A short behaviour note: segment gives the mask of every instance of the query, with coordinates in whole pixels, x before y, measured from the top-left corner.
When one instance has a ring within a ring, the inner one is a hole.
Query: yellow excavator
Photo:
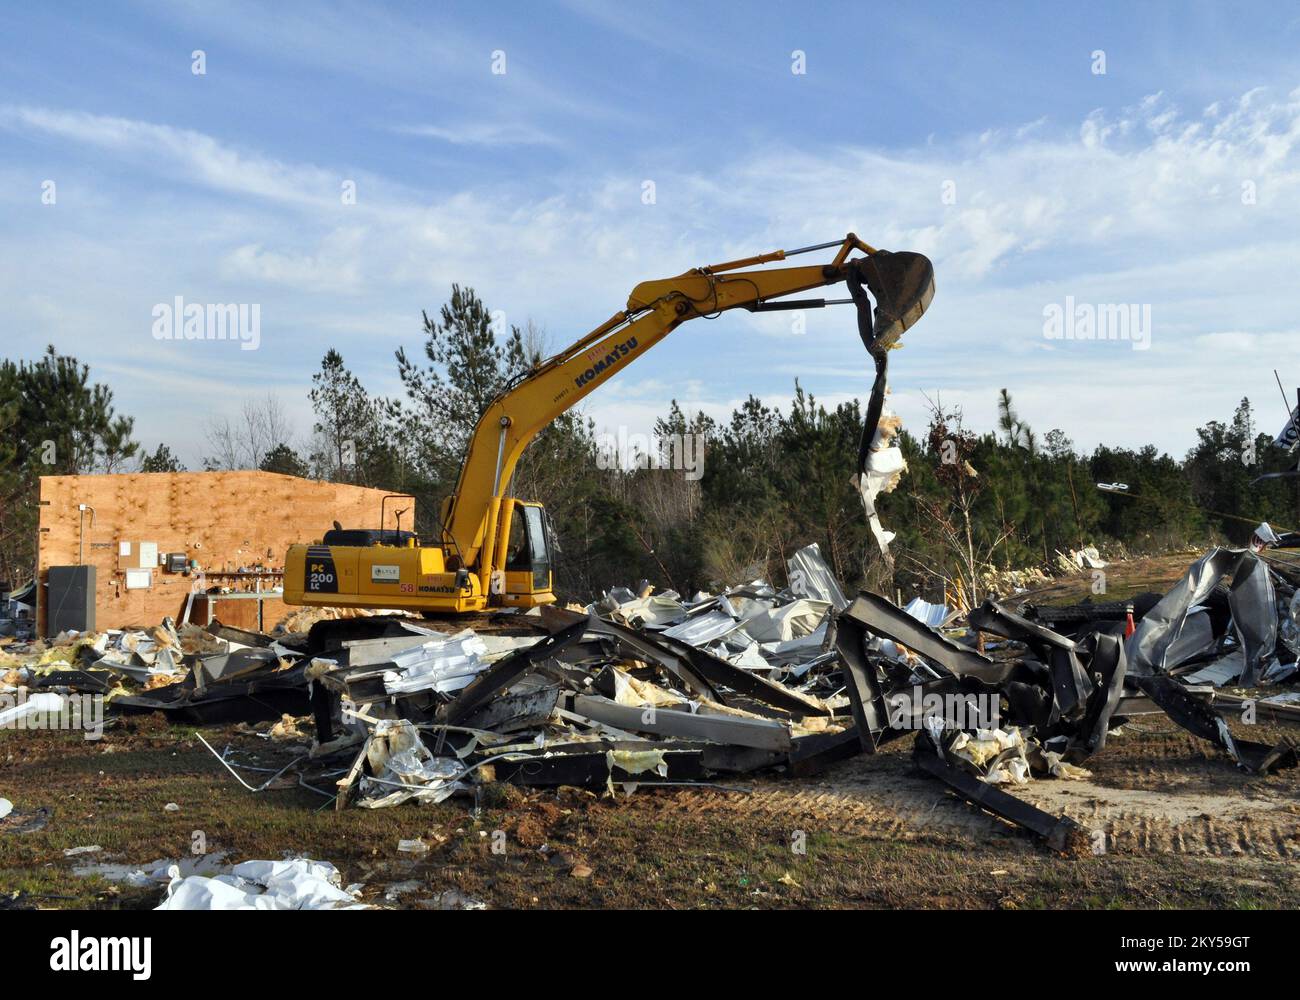
[[[428,614],[479,612],[496,607],[528,608],[553,602],[551,529],[542,504],[509,496],[514,469],[526,447],[550,422],[651,349],[684,322],[740,307],[752,311],[799,310],[848,303],[856,304],[859,333],[876,364],[876,378],[859,457],[863,464],[883,403],[886,351],[926,310],[934,293],[932,262],[919,253],[876,250],[851,233],[839,240],[692,269],[676,277],[642,282],[633,289],[625,308],[564,350],[513,380],[484,410],[471,437],[455,491],[442,505],[440,538],[429,544],[412,532],[386,528],[382,503],[379,529],[344,529],[336,523],[318,545],[292,545],[285,559],[284,601],[293,605],[409,610]],[[780,268],[749,268],[836,247],[829,264]],[[852,297],[834,300],[782,297],[844,281]],[[863,285],[875,299],[874,315]]]

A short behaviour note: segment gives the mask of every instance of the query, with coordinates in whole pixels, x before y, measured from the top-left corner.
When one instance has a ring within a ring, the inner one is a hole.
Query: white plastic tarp
[[[233,866],[229,872],[212,877],[197,875],[182,877],[174,866],[166,895],[157,910],[243,910],[366,909],[357,896],[340,887],[340,873],[332,864],[301,858],[293,858],[281,861],[255,860]]]

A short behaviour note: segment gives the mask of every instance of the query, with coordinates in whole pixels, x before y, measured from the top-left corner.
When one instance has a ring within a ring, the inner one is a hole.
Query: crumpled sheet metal
[[[810,635],[816,631],[824,619],[831,604],[825,601],[804,598],[766,611],[758,611],[743,621],[744,633],[759,643],[786,642]]]
[[[1097,631],[1077,644],[988,600],[971,618],[972,625],[1028,644],[1050,658],[1053,697],[1051,713],[1041,726],[1058,730],[1046,743],[1066,737],[1062,759],[1076,762],[1103,748],[1110,718],[1123,696],[1123,683],[1129,675],[1127,655],[1138,632],[1123,646],[1117,636]],[[1286,742],[1275,747],[1233,738],[1224,718],[1190,695],[1183,684],[1167,676],[1146,674],[1132,677],[1133,683],[1179,725],[1219,746],[1243,769],[1257,773],[1296,765],[1295,748]],[[1177,600],[1160,600],[1151,611],[1165,605],[1159,636],[1165,659],[1191,618],[1187,612],[1193,601],[1203,601],[1229,567],[1235,572],[1231,595],[1241,593],[1239,605],[1247,615],[1264,596],[1272,597],[1271,583],[1267,595],[1260,593],[1255,572],[1262,564],[1252,554],[1214,550],[1192,567],[1187,578],[1170,592]]]
[[[1274,656],[1278,634],[1278,619],[1275,593],[1267,564],[1255,554],[1248,551],[1243,553],[1230,586],[1229,605],[1232,615],[1233,626],[1245,658],[1240,680],[1242,686],[1251,687],[1257,685],[1270,657]]]
[[[952,612],[946,605],[929,602],[919,597],[915,597],[905,605],[904,611],[916,619],[933,628],[937,628],[943,625],[948,619]]]
[[[1243,686],[1254,686],[1275,650],[1277,637],[1276,599],[1267,566],[1254,552],[1215,548],[1192,565],[1185,577],[1146,614],[1126,643],[1129,673],[1141,677],[1163,674],[1176,665],[1169,654],[1186,628],[1193,609],[1206,600],[1225,575],[1232,574],[1229,597],[1234,630],[1245,655],[1240,681]]]
[[[581,639],[585,631],[585,623],[579,622],[560,632],[527,644],[500,659],[478,674],[440,714],[443,721],[456,726],[491,700],[493,696],[514,683],[543,662]]]
[[[969,619],[972,628],[1026,643],[1046,665],[1053,690],[1052,704],[1048,723],[1055,723],[1059,719],[1075,720],[1084,715],[1094,691],[1093,683],[1080,658],[1074,641],[1005,608],[992,599],[986,599],[980,607],[971,612]]]
[[[662,594],[652,594],[645,597],[626,602],[618,606],[613,613],[622,620],[631,625],[646,628],[666,628],[680,622],[686,617],[687,609],[678,599]]]
[[[956,676],[970,676],[989,683],[997,683],[1008,678],[1013,664],[995,662],[982,654],[953,642],[936,630],[919,621],[881,596],[863,591],[839,620],[842,629],[845,616],[860,623],[874,635],[896,642],[916,652]]]
[[[1286,605],[1285,612],[1279,627],[1279,642],[1295,656],[1300,657],[1300,588],[1298,588]]]
[[[487,644],[471,630],[467,629],[449,637],[434,639],[422,645],[398,652],[390,658],[394,668],[385,673],[384,685],[389,694],[408,694],[416,691],[429,690],[444,692],[458,691],[468,686],[479,673],[487,668]]]
[[[742,626],[738,620],[721,609],[710,611],[667,628],[661,633],[666,637],[679,640],[698,647],[719,640],[737,631]]]
[[[843,593],[837,580],[821,554],[818,543],[814,542],[795,552],[787,561],[787,572],[791,590],[798,596],[828,603],[837,610],[842,610],[848,606],[848,600]]]
[[[1233,737],[1224,717],[1190,695],[1182,684],[1167,676],[1136,678],[1136,684],[1174,721],[1190,732],[1219,746],[1239,767],[1251,773],[1264,774],[1280,769],[1296,767],[1298,762],[1296,745],[1287,738],[1273,746]]]
[[[1120,637],[1097,632],[1084,647],[1091,647],[1089,670],[1096,679],[1096,688],[1088,700],[1080,723],[1068,743],[1063,757],[1076,762],[1104,749],[1111,718],[1123,697],[1127,666],[1125,647]]]
[[[1205,609],[1192,608],[1187,616],[1179,634],[1166,650],[1165,663],[1166,671],[1173,671],[1186,663],[1214,652],[1218,645],[1211,616]],[[1239,663],[1233,677],[1240,673],[1241,666]]]

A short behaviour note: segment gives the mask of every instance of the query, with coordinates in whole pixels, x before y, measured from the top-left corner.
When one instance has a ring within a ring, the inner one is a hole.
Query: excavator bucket
[[[893,252],[881,250],[858,260],[860,274],[875,300],[873,350],[887,348],[920,319],[932,301],[935,289],[933,264],[924,254],[909,251]]]

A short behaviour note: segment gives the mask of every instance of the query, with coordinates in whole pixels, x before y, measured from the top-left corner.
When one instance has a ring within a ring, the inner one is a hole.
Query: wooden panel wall
[[[37,626],[44,635],[45,580],[48,566],[78,564],[79,503],[95,508],[94,524],[85,516],[84,563],[97,566],[97,628],[156,624],[165,616],[179,617],[195,577],[168,573],[161,567],[152,567],[152,588],[127,591],[119,557],[119,542],[132,542],[132,566],[141,543],[156,543],[158,553],[185,553],[208,572],[233,571],[245,566],[280,570],[289,544],[318,542],[336,519],[348,528],[378,528],[383,490],[322,482],[260,471],[230,472],[156,473],[41,477],[38,576],[41,584]],[[414,500],[388,501],[385,527],[396,527],[395,510],[406,509],[400,524],[409,529],[414,524]],[[286,612],[282,602],[271,601],[265,611],[268,628]]]

